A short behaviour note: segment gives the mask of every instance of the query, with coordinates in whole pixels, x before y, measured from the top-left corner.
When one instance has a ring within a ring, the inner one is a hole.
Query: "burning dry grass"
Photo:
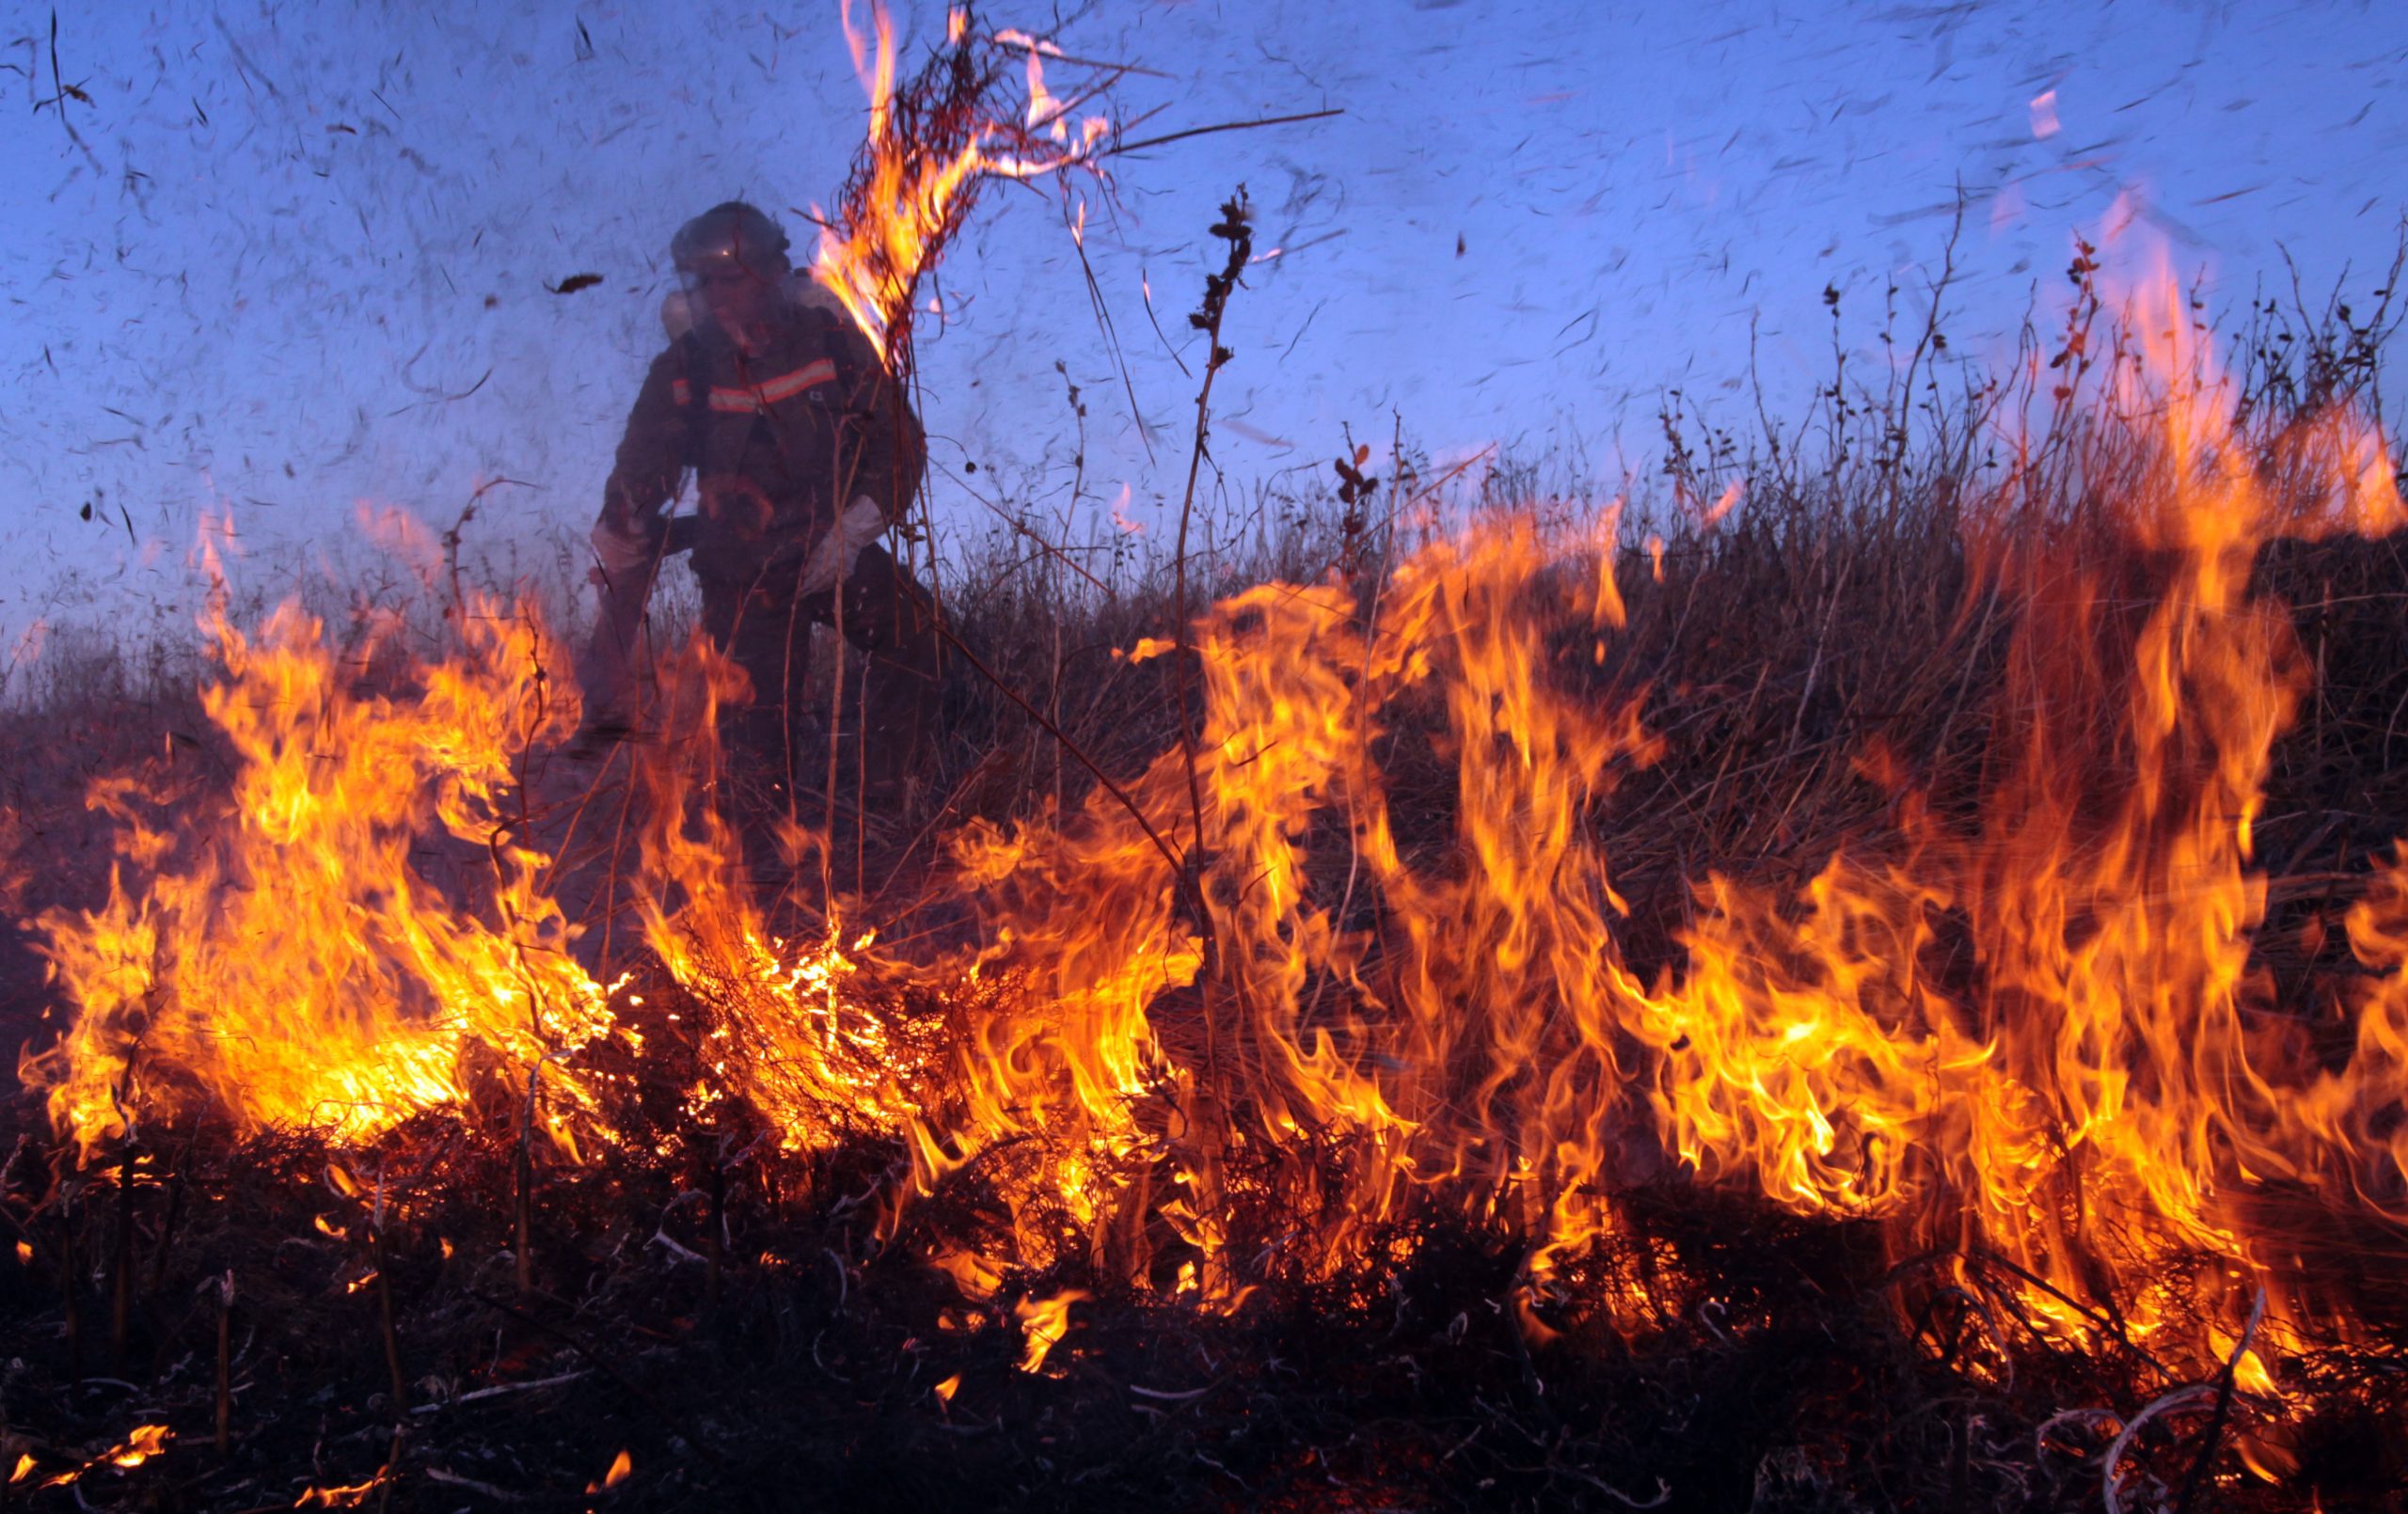
[[[1757,457],[1739,509],[1705,526],[1738,455],[1675,448],[1673,528],[1570,509],[1438,529],[1414,485],[1357,492],[1196,621],[1193,771],[1164,649],[1169,581],[1067,580],[1059,548],[948,587],[959,639],[1013,698],[963,678],[926,829],[808,841],[784,898],[767,898],[707,789],[726,670],[691,653],[664,679],[663,739],[593,777],[554,764],[559,654],[535,616],[456,605],[447,649],[342,664],[290,619],[225,647],[198,763],[167,747],[107,781],[121,869],[108,903],[29,892],[77,1020],[31,1071],[63,1136],[10,1165],[0,1302],[32,1342],[0,1393],[32,1470],[93,1491],[214,1505],[506,1497],[598,1499],[667,1507],[885,1502],[1292,1506],[2066,1507],[2373,1506],[2400,1493],[2408,883],[2399,866],[2401,564],[2392,467],[2333,386],[2234,418],[2162,354],[2154,388],[2102,331],[2099,375],[2032,431],[2001,425],[2050,369],[1914,421],[1912,390]],[[107,1468],[140,1410],[176,1438],[139,1468]]]
[[[841,1201],[881,1176],[875,1152],[793,1167],[686,1126],[671,1158],[615,1155],[546,1177],[537,1219],[535,1287],[516,1286],[506,1205],[515,1148],[506,1115],[481,1134],[451,1119],[401,1134],[411,1162],[333,1179],[323,1145],[285,1139],[178,1150],[137,1188],[132,1320],[122,1352],[108,1344],[116,1203],[103,1181],[35,1226],[43,1263],[8,1273],[11,1313],[58,1323],[61,1250],[78,1230],[94,1278],[73,1334],[46,1333],[9,1382],[14,1440],[45,1476],[84,1465],[139,1419],[175,1428],[164,1461],[145,1474],[84,1473],[92,1506],[290,1506],[307,1491],[372,1485],[395,1460],[378,1300],[388,1287],[408,1401],[397,1506],[452,1507],[484,1498],[569,1508],[622,1449],[635,1469],[619,1499],[628,1507],[954,1506],[1609,1507],[1663,1497],[1671,1508],[2098,1507],[2107,1448],[2133,1413],[2179,1386],[2136,1352],[2069,1350],[2019,1309],[2020,1280],[2002,1264],[1934,1288],[1935,1257],[1892,1264],[1874,1225],[1804,1221],[1739,1197],[1662,1188],[1630,1194],[1623,1231],[1562,1272],[1565,1295],[1649,1289],[1644,1330],[1574,1308],[1551,1312],[1562,1333],[1535,1344],[1512,1309],[1525,1252],[1509,1235],[1425,1220],[1381,1235],[1402,1259],[1373,1274],[1270,1287],[1234,1319],[1115,1289],[1071,1306],[1065,1337],[1028,1373],[1023,1305],[1075,1286],[1076,1262],[972,1302],[916,1242],[979,1222],[976,1187],[932,1204],[895,1246],[868,1248],[863,1215]],[[2248,1405],[2233,1417],[2252,1459],[2309,1469],[2289,1491],[2235,1483],[2228,1440],[2208,1506],[2348,1506],[2373,1507],[2393,1485],[2403,1386],[2380,1358],[2336,1353],[2284,1364],[2292,1390],[2322,1408],[2273,1424]],[[2172,1503],[2203,1447],[2200,1402],[2121,1446],[2128,1508]],[[219,1289],[199,1281],[230,1273],[230,1454],[212,1449]],[[380,1191],[391,1235],[380,1254],[367,1229]]]

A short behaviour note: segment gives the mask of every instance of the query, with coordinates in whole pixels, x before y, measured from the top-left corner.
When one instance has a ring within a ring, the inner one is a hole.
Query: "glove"
[[[768,532],[778,514],[777,508],[756,481],[740,474],[713,474],[697,481],[703,513],[732,532],[748,539],[759,539]]]
[[[599,564],[600,582],[612,586],[633,581],[653,561],[657,545],[651,534],[632,526],[625,528],[608,513],[594,526],[589,537]]]
[[[806,595],[832,589],[837,583],[850,579],[862,549],[886,531],[884,513],[868,498],[857,496],[816,546],[807,561],[799,590]]]

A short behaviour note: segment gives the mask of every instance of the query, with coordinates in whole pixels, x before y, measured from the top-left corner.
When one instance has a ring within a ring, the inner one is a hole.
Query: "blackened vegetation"
[[[518,1286],[509,1248],[514,1116],[506,1093],[490,1109],[398,1132],[376,1167],[294,1136],[231,1144],[201,1135],[135,1154],[129,1191],[117,1167],[56,1175],[31,1156],[10,1165],[9,1212],[33,1256],[0,1258],[8,1460],[30,1454],[42,1477],[88,1462],[144,1423],[174,1429],[168,1452],[136,1470],[92,1469],[76,1482],[88,1507],[288,1508],[309,1490],[375,1484],[370,1506],[726,1509],[826,1507],[1267,1508],[2068,1509],[2097,1507],[2118,1419],[2177,1388],[2142,1352],[2052,1348],[2022,1312],[2011,1267],[1977,1256],[1959,1284],[1940,1256],[1889,1265],[1870,1227],[1798,1221],[1749,1201],[1665,1184],[1626,1194],[1626,1228],[1516,1311],[1525,1255],[1510,1239],[1449,1218],[1382,1235],[1410,1259],[1328,1281],[1272,1275],[1234,1317],[1217,1318],[1093,1275],[1074,1257],[974,1302],[924,1259],[929,1241],[999,1224],[974,1171],[910,1215],[891,1244],[876,1244],[877,1191],[900,1154],[862,1143],[810,1161],[778,1156],[760,1132],[638,1103],[627,1144],[584,1166],[547,1163],[538,1186],[532,1285]],[[2398,1507],[2408,1373],[2373,1353],[2282,1364],[2322,1404],[2288,1441],[2303,1470],[2282,1489],[2218,1481],[2197,1508]],[[2231,1471],[2196,1413],[2159,1420],[2121,1451],[2127,1490],[2177,1489],[2196,1463]],[[1038,1373],[1022,1372],[1013,1304],[1071,1285],[1093,1289]],[[1629,1337],[1580,1301],[1634,1288],[1650,1301]],[[624,1449],[635,1470],[600,1506],[586,1491]],[[75,1507],[71,1490],[19,1490],[30,1507]],[[221,1389],[228,1402],[226,1448],[214,1446]]]
[[[86,1166],[30,1134],[7,1166],[0,1231],[0,1463],[33,1457],[29,1486],[101,1458],[142,1423],[174,1429],[167,1453],[128,1471],[98,1465],[69,1487],[12,1490],[26,1507],[287,1508],[311,1489],[369,1489],[358,1506],[728,1509],[809,1506],[1235,1509],[1543,1508],[2043,1510],[2100,1508],[2111,1449],[2125,1508],[2380,1508],[2403,1507],[2408,1320],[2400,1237],[2300,1204],[2302,1254],[2369,1326],[2365,1348],[2273,1364],[2305,1402],[2267,1450],[2270,1416],[2116,1340],[2115,1299],[2082,1299],[2109,1343],[2082,1353],[2053,1343],[2029,1314],[2032,1280],[1988,1253],[1892,1258],[1873,1226],[1804,1219],[1664,1173],[1619,1192],[1616,1233],[1528,1294],[1528,1243],[1441,1206],[1365,1244],[1371,1262],[1324,1279],[1282,1265],[1278,1238],[1323,1218],[1280,1207],[1293,1175],[1231,1169],[1230,1255],[1253,1294],[1228,1318],[1170,1301],[1166,1268],[1134,1286],[1075,1245],[977,1301],[929,1262],[939,1246],[991,1242],[1012,1223],[998,1194],[1066,1155],[1025,1141],[985,1153],[879,1238],[903,1153],[866,1133],[800,1157],[733,1105],[686,1109],[705,1060],[679,1028],[708,1023],[699,1000],[655,972],[640,984],[644,1057],[609,1042],[573,1065],[602,1083],[621,1138],[577,1165],[537,1149],[523,1287],[513,1228],[521,1096],[497,1080],[487,1103],[394,1132],[374,1154],[333,1153],[308,1137],[163,1131]],[[1806,870],[1833,836],[1877,820],[1882,791],[1822,754],[1854,730],[1941,779],[1978,771],[1993,644],[1938,639],[1948,589],[1846,611],[1881,618],[1835,670],[1837,709],[1798,716],[1809,649],[1792,644],[1778,519],[1653,575],[1643,553],[1624,564],[1636,658],[1670,689],[1656,717],[1671,749],[1633,783],[1644,800],[1596,817],[1641,925],[1677,923],[1686,847],[1719,847],[1730,866]],[[2394,541],[2268,550],[2258,571],[2291,604],[2322,690],[2281,749],[2265,847],[2281,929],[2262,933],[2312,1028],[2348,952],[2296,926],[2338,908],[2408,808],[2396,760],[2408,570]],[[1066,715],[1117,769],[1177,740],[1159,658]],[[1449,844],[1447,767],[1430,734],[1400,715],[1386,755],[1409,844],[1434,856]],[[875,986],[901,1047],[940,1044],[980,1007]],[[1040,1372],[1022,1372],[1018,1302],[1086,1288]],[[1006,764],[1016,733],[994,716],[954,738]],[[1867,573],[1918,537],[1842,539]],[[1567,637],[1567,679],[1631,677],[1596,665]],[[2266,1484],[2243,1472],[2242,1448],[2293,1470]],[[2115,1445],[2147,1408],[2187,1390],[2193,1396]],[[634,1469],[614,1490],[589,1494],[622,1449]],[[1022,1214],[1022,1226],[1075,1238],[1069,1219]],[[1602,1299],[1643,1300],[1611,1323]],[[1009,812],[1000,787],[969,807]]]

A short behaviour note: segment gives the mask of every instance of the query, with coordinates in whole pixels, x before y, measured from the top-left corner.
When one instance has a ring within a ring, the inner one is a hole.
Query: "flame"
[[[542,884],[550,859],[524,844],[502,804],[526,752],[572,730],[576,712],[561,651],[531,618],[483,604],[468,607],[462,653],[388,692],[356,693],[317,621],[288,606],[250,638],[212,610],[206,627],[224,677],[204,693],[204,711],[240,763],[235,788],[205,820],[192,814],[169,781],[115,777],[95,784],[88,800],[124,826],[105,903],[91,914],[44,917],[52,978],[79,1009],[68,1039],[20,1067],[27,1082],[47,1091],[52,1117],[85,1144],[125,1136],[139,1118],[177,1119],[210,1108],[232,1112],[243,1130],[309,1127],[356,1143],[420,1112],[463,1101],[479,1054],[521,1079],[610,1024],[601,993],[566,955],[570,926]],[[432,828],[483,860],[489,895],[476,907],[452,899],[412,860],[412,846]],[[395,656],[389,625],[375,628],[357,661]]]
[[[45,1478],[39,1486],[44,1490],[71,1485],[87,1473],[106,1465],[129,1471],[164,1453],[173,1433],[166,1425],[144,1425],[135,1427],[126,1440],[79,1466]],[[22,1454],[9,1481],[12,1485],[29,1476],[35,1465],[30,1454]]]
[[[1027,105],[1017,123],[988,115],[968,15],[958,8],[948,13],[947,46],[953,53],[949,92],[943,100],[908,99],[897,91],[893,22],[883,4],[871,0],[874,42],[865,40],[854,25],[850,0],[844,0],[845,35],[870,103],[868,133],[853,180],[833,214],[813,208],[821,229],[813,273],[893,364],[920,276],[934,260],[986,180],[1034,180],[1091,164],[1112,127],[1107,117],[1085,117],[1074,132],[1067,119],[1078,102],[1055,97],[1046,87],[1041,57],[1056,50],[1014,32],[999,34],[996,43],[1023,50]]]
[[[1614,1222],[1609,1195],[1652,1144],[1705,1181],[1747,1186],[1797,1211],[1887,1220],[1906,1251],[1945,1244],[2000,1254],[2040,1284],[2028,1301],[2049,1328],[2086,1336],[2096,1322],[2059,1301],[2118,1294],[2128,1328],[2145,1338],[2174,1312],[2164,1281],[2186,1254],[2236,1263],[2207,1314],[2235,1319],[2266,1267],[2239,1202],[2268,1177],[2399,1214],[2408,879],[2396,866],[2349,918],[2352,944],[2371,967],[2354,1058],[2334,1068],[2306,1058],[2259,1013],[2273,988],[2248,960],[2265,898],[2249,843],[2273,742],[2296,709],[2301,680],[2284,613],[2247,591],[2252,556],[2271,537],[2388,529],[2400,509],[2369,428],[2327,417],[2296,444],[2323,466],[2326,489],[2275,498],[2232,431],[2229,398],[2178,345],[2155,355],[2164,388],[2115,396],[2145,467],[2106,508],[2118,533],[2163,565],[2152,610],[2112,665],[2113,572],[2066,557],[2067,537],[2048,529],[1988,538],[1999,583],[2028,604],[2005,708],[2022,712],[1978,826],[1950,828],[1910,796],[1897,846],[1840,854],[1795,897],[1718,875],[1703,882],[1683,970],[1645,983],[1623,966],[1611,871],[1588,822],[1659,749],[1631,702],[1599,708],[1560,692],[1533,596],[1608,632],[1623,617],[1609,575],[1575,588],[1552,573],[1557,548],[1518,522],[1430,547],[1400,571],[1366,636],[1352,595],[1333,586],[1255,590],[1212,610],[1194,639],[1208,692],[1196,771],[1208,852],[1197,910],[1128,812],[1103,798],[1052,833],[964,834],[957,850],[993,927],[984,970],[1019,971],[1039,1014],[998,1016],[957,1075],[950,1129],[916,1133],[918,1191],[1003,1140],[1046,1132],[1091,1159],[1061,1162],[1046,1199],[1129,1249],[1113,1266],[1141,1275],[1146,1245],[1113,1222],[1096,1171],[1166,1159],[1177,1191],[1154,1204],[1186,1246],[1200,1299],[1228,1301],[1227,1164],[1242,1143],[1296,1154],[1273,1171],[1285,1212],[1346,1216],[1310,1228],[1303,1261],[1324,1273],[1359,1260],[1381,1221],[1444,1201],[1534,1232],[1531,1299]],[[1407,699],[1439,702],[1455,758],[1457,870],[1413,862],[1398,841],[1373,744]],[[1381,906],[1386,961],[1368,972],[1370,939],[1316,890],[1304,840],[1327,815]],[[1983,969],[1974,984],[1941,984],[1923,970],[1942,917],[1964,921]],[[1129,788],[1138,811],[1167,818],[1187,809],[1184,761],[1173,752]],[[1174,1104],[1188,1136],[1174,1146],[1129,1112],[1149,1099]],[[2309,1304],[2291,1297],[2268,1330],[2305,1330]],[[2267,1356],[2236,1363],[2250,1387],[2272,1386]],[[1014,1261],[1041,1266],[1050,1254],[1022,1230]]]
[[[1052,1348],[1067,1334],[1069,1327],[1069,1310],[1073,1303],[1091,1297],[1086,1290],[1069,1288],[1044,1299],[1025,1299],[1015,1305],[1014,1314],[1024,1329],[1024,1348],[1017,1365],[1020,1371],[1033,1373],[1038,1371]]]
[[[2271,1398],[2295,1345],[2348,1334],[2347,1306],[2307,1285],[2254,1201],[2279,1190],[2337,1213],[2408,1222],[2408,846],[2377,869],[2342,923],[2355,958],[2346,1042],[2316,1047],[2251,952],[2268,903],[2252,842],[2273,757],[2310,683],[2286,611],[2249,586],[2265,542],[2392,530],[2403,517],[2379,434],[2335,411],[2272,443],[2242,435],[2178,303],[2147,313],[2172,339],[2108,390],[2095,439],[2118,464],[2078,513],[2033,508],[2015,492],[1964,506],[1983,583],[2017,612],[1985,791],[1944,810],[1871,751],[1858,770],[1893,794],[1896,822],[1849,838],[1801,888],[1707,875],[1669,965],[1635,969],[1608,833],[1627,779],[1663,755],[1643,692],[1580,683],[1624,624],[1611,518],[1556,532],[1510,517],[1412,554],[1370,601],[1343,581],[1250,589],[1128,656],[1191,655],[1203,689],[1199,738],[1076,809],[952,836],[952,901],[977,927],[967,946],[898,951],[840,899],[793,939],[774,933],[710,798],[719,706],[745,695],[742,672],[700,643],[664,670],[663,740],[637,755],[634,893],[647,948],[682,992],[667,1031],[702,1048],[689,1112],[739,1103],[797,1155],[881,1142],[901,1175],[878,1196],[880,1240],[896,1241],[914,1206],[975,1166],[983,1230],[910,1240],[970,1306],[940,1326],[979,1329],[996,1298],[1059,1270],[1227,1313],[1273,1277],[1334,1278],[1409,1255],[1401,1221],[1450,1213],[1526,1242],[1513,1315],[1538,1339],[1583,1309],[1637,1331],[1677,1291],[1677,1255],[1624,1276],[1598,1259],[1629,1230],[1617,1194],[1647,1182],[1736,1188],[1794,1212],[1875,1222],[1896,1255],[2010,1269],[2033,1328],[2082,1346],[2110,1330]],[[143,1126],[218,1114],[245,1131],[308,1126],[364,1144],[413,1115],[532,1093],[563,1151],[619,1138],[583,1052],[617,1044],[637,999],[588,974],[521,803],[519,760],[572,728],[556,651],[532,616],[488,606],[456,621],[457,649],[420,664],[388,636],[348,662],[305,616],[280,611],[252,639],[213,621],[220,670],[205,706],[236,760],[230,793],[206,804],[141,773],[103,780],[91,797],[119,821],[119,878],[100,910],[43,916],[43,945],[75,1020],[24,1072],[87,1153]],[[1017,1302],[1026,1371],[1039,1369],[1087,1288]],[[430,844],[483,860],[467,883],[425,872]],[[1409,736],[1440,778],[1395,769]]]
[[[602,1478],[597,1482],[590,1482],[585,1489],[587,1494],[595,1494],[614,1489],[632,1475],[632,1459],[628,1451],[623,1448],[615,1457]]]

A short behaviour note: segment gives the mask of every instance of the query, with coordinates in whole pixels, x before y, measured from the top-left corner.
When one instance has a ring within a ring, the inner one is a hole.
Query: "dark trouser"
[[[585,723],[590,727],[624,727],[632,723],[640,695],[637,671],[645,612],[659,567],[668,556],[689,549],[696,538],[698,522],[690,515],[660,522],[650,551],[639,565],[613,580],[595,569],[594,581],[599,591],[596,622],[576,666],[583,698]]]
[[[748,674],[752,687],[750,702],[721,712],[721,728],[732,776],[769,785],[786,799],[824,787],[827,769],[811,770],[800,728],[809,707],[827,708],[828,690],[809,690],[811,629],[815,623],[834,626],[863,657],[845,657],[840,721],[833,733],[845,768],[855,771],[873,810],[899,803],[933,736],[939,692],[941,634],[934,602],[890,553],[875,544],[863,548],[839,606],[833,591],[795,596],[792,564],[771,565],[749,584],[706,576],[702,580],[704,630]]]

